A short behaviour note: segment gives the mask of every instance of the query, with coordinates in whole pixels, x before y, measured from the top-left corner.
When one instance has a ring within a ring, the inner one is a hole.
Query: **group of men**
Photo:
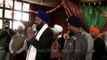
[[[24,59],[29,60],[45,60],[43,59],[50,60],[59,60],[57,59],[64,60],[103,60],[103,56],[104,52],[105,44],[101,39],[102,38],[98,36],[100,32],[98,28],[95,29],[95,27],[90,29],[90,34],[82,30],[81,31],[82,24],[81,20],[77,17],[73,16],[69,16],[67,19],[69,20],[67,21],[69,24],[67,28],[67,30],[70,32],[66,34],[62,34],[62,33],[64,29],[63,27],[57,24],[55,24],[53,28],[50,28],[47,23],[48,23],[49,19],[49,15],[44,11],[43,10],[39,10],[36,16],[35,20],[36,28],[34,29],[38,30],[35,32],[30,26],[27,31],[27,36],[25,37],[24,38],[22,34],[20,34],[20,37],[19,36],[19,33],[22,33],[23,31],[23,30],[21,27],[19,30],[20,32],[18,32],[15,36],[14,34],[10,42],[9,47],[11,46],[11,48],[9,48],[10,51],[13,56],[15,56],[24,51],[27,50],[26,58]],[[4,51],[1,48],[3,47],[1,46],[0,47],[0,51]],[[16,57],[12,59],[14,59],[16,58],[16,60],[20,57]],[[16,40],[19,38],[21,39],[19,40],[21,41]],[[1,40],[0,39],[0,43],[1,45]],[[21,44],[19,46],[18,42],[19,43]],[[27,42],[27,44],[25,43],[23,42]],[[20,29],[22,30],[21,32],[20,30]],[[27,49],[26,47],[27,45]]]
[[[49,17],[45,11],[43,11],[39,10],[35,20],[35,24],[37,25],[37,29],[39,26],[39,29],[36,34],[33,32],[32,28],[29,28],[27,32],[28,33],[28,37],[30,46],[30,50],[28,55],[26,59],[29,60],[42,60],[44,59],[49,60],[53,59],[52,60],[64,59],[62,60],[103,60],[103,56],[105,48],[105,44],[103,40],[101,40],[101,37],[97,36],[101,33],[100,32],[98,28],[94,27],[91,28],[95,28],[97,29],[91,29],[90,27],[90,34],[82,30],[81,31],[82,24],[81,20],[77,17],[73,16],[68,17],[68,22],[69,24],[67,28],[69,32],[70,33],[66,36],[63,35],[63,33],[61,37],[61,33],[63,29],[60,25],[55,25],[53,29],[49,28],[47,22],[48,24],[49,18]],[[99,32],[96,33],[96,30],[98,30]],[[55,38],[53,41],[53,38],[54,36]],[[49,51],[52,50],[51,47],[52,49],[53,47],[53,51]],[[59,50],[57,48],[58,46]],[[100,51],[101,53],[98,52]],[[49,57],[51,56],[52,58]],[[57,36],[56,38],[55,36]],[[97,50],[96,48],[97,46]],[[51,46],[52,44],[52,47]],[[100,47],[101,46],[103,47]]]

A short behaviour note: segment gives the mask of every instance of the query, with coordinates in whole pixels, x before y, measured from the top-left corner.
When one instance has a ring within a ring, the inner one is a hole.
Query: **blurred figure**
[[[10,22],[6,20],[5,22],[4,20],[3,29],[3,30],[7,32],[10,38],[16,33],[11,29],[10,28]]]
[[[9,42],[10,42],[12,35],[13,37],[14,32],[9,28],[10,24],[10,22],[6,20],[7,21],[4,21],[3,25],[3,29],[0,29],[0,60],[6,60],[4,59],[8,60],[9,58],[9,48],[8,45],[9,47]]]
[[[63,35],[62,36],[63,27],[57,24],[56,23],[52,29],[52,30],[54,34],[54,38],[53,36],[54,40],[51,47],[51,57],[52,59],[50,60],[57,60],[63,58],[62,51],[64,44],[65,41]]]
[[[35,19],[36,29],[37,31],[36,35],[35,33],[31,27],[29,27],[27,31],[28,37],[28,43],[30,44],[27,54],[26,60],[42,60],[47,59],[45,60],[50,60],[50,56],[51,52],[50,53],[51,47],[51,45],[53,37],[53,33],[51,29],[49,28],[48,24],[47,24],[49,20],[49,16],[45,11],[41,10],[39,10]]]
[[[24,28],[21,26],[19,26],[16,34],[14,35],[13,36],[11,40],[9,45],[9,49],[11,54],[11,58],[12,56],[11,60],[25,60],[26,54],[27,44],[26,40],[27,38],[25,34],[24,35],[25,31],[24,33]]]
[[[69,16],[71,17],[68,17],[68,22],[69,24],[67,28],[68,28],[69,32],[69,38],[70,39],[66,40],[63,50],[64,60],[92,60],[92,56],[93,44],[93,40],[90,34],[89,34],[85,32],[81,31],[82,22],[81,21],[78,17],[73,16]]]
[[[90,28],[90,33],[94,40],[94,45],[93,58],[92,60],[104,60],[103,55],[104,57],[105,49],[105,43],[102,39],[102,35],[99,35],[100,31],[98,28],[94,27]]]
[[[107,31],[103,32],[99,35],[102,35],[102,37],[104,41],[106,46],[105,49],[104,59],[107,60]]]

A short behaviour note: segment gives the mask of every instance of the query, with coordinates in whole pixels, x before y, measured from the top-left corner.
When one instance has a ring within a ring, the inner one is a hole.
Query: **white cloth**
[[[64,31],[63,30],[63,27],[59,25],[55,24],[54,27],[56,29],[60,32]]]
[[[56,34],[63,31],[63,27],[59,25],[55,24],[53,29],[52,27],[52,29]]]
[[[36,59],[37,49],[32,45],[31,44],[27,53],[27,57],[26,60],[35,60]],[[48,26],[49,25],[45,24],[38,33],[35,38],[36,39],[39,41],[40,38],[43,33],[48,27]]]

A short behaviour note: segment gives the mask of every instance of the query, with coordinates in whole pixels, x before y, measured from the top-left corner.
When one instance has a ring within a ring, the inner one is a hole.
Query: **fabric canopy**
[[[90,28],[93,27],[102,28],[105,23],[107,19],[107,16],[104,15],[100,13],[102,9],[102,11],[107,11],[107,7],[105,6],[93,6],[87,5],[83,5],[82,8],[83,15],[84,17],[85,23],[89,29]],[[99,10],[100,8],[100,12]]]

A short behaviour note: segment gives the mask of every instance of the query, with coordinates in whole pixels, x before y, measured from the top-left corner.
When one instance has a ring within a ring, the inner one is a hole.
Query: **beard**
[[[43,24],[39,24],[41,25],[36,25],[36,30],[39,31],[40,31],[40,30],[43,26]]]

